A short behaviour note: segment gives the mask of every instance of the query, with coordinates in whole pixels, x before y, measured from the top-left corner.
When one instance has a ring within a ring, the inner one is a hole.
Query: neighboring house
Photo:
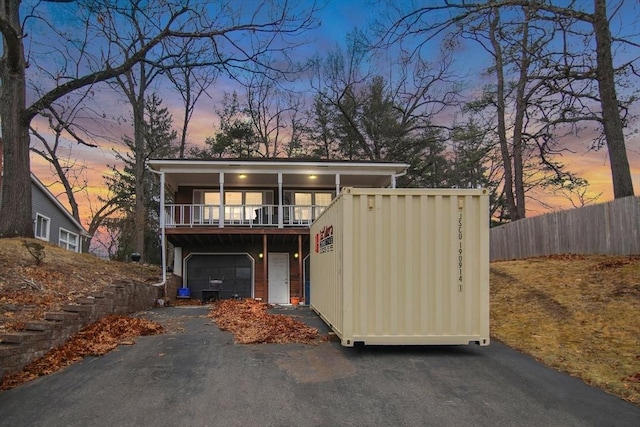
[[[174,247],[173,273],[183,278],[183,287],[189,288],[191,297],[200,298],[211,296],[217,298],[250,297],[277,304],[289,303],[291,296],[304,297],[307,293],[310,244],[310,224],[344,187],[363,187],[370,188],[395,187],[396,179],[406,173],[408,165],[400,163],[337,161],[300,161],[276,159],[254,160],[181,160],[150,160],[147,165],[164,176],[165,187],[171,193],[174,204],[163,204],[166,238]]]
[[[71,251],[76,252],[82,252],[84,240],[91,236],[83,227],[65,208],[35,175],[31,174],[32,196],[32,210],[34,229],[34,234],[36,238],[52,243]],[[2,181],[0,178],[0,204],[2,199]]]
[[[32,212],[34,220],[34,234],[36,238],[55,244],[65,249],[75,252],[82,252],[84,240],[92,237],[84,228],[44,185],[34,174],[31,174],[32,188]]]

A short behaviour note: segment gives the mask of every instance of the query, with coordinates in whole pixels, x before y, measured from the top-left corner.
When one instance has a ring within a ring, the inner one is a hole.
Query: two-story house
[[[225,298],[240,297],[258,298],[270,303],[288,304],[292,296],[305,297],[309,291],[304,289],[309,277],[310,226],[314,219],[344,187],[359,187],[372,188],[395,187],[396,179],[406,173],[408,165],[401,163],[338,161],[307,161],[276,159],[233,160],[229,159],[205,160],[180,159],[176,160],[149,160],[148,166],[161,176],[164,186],[172,197],[173,203],[161,202],[164,221],[163,233],[174,248],[173,273],[182,277],[183,288],[189,288],[189,295],[194,298],[213,297]]]

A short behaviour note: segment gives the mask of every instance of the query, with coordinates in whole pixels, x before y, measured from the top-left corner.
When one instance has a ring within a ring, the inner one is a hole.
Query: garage
[[[190,291],[192,298],[208,300],[214,299],[249,298],[253,297],[254,267],[254,261],[247,253],[225,254],[198,253],[189,254],[185,260],[186,284]]]

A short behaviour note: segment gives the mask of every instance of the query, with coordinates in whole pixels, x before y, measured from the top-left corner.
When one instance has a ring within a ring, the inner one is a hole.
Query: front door
[[[289,253],[268,253],[268,302],[272,304],[289,304],[290,300],[289,279]]]

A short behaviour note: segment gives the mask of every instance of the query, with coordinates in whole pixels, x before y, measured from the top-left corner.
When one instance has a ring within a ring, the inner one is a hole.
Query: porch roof
[[[278,174],[282,173],[282,186],[301,188],[307,187],[320,188],[332,188],[336,186],[336,176],[339,176],[339,186],[366,187],[380,188],[392,185],[394,178],[405,174],[409,165],[404,163],[337,161],[306,161],[283,159],[253,159],[247,160],[225,159],[202,160],[198,159],[156,159],[147,161],[150,168],[165,173],[166,185],[175,190],[181,186],[215,186],[219,184],[220,174],[224,174],[224,187],[255,187],[278,186]]]

